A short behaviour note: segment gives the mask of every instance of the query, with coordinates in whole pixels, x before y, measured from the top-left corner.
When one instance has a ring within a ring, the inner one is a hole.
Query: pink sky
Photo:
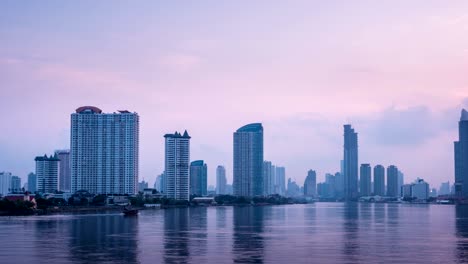
[[[232,133],[242,125],[253,122],[263,122],[265,130],[265,159],[286,167],[287,175],[302,184],[308,169],[316,169],[321,181],[326,173],[339,171],[339,162],[342,157],[343,123],[351,123],[359,134],[360,163],[396,165],[405,173],[407,182],[421,176],[437,188],[442,181],[453,180],[453,141],[457,139],[457,123],[461,108],[468,105],[468,1],[250,1],[189,3],[174,1],[164,3],[152,1],[134,3],[114,1],[86,2],[46,2],[24,4],[12,1],[0,3],[0,119],[3,123],[0,139],[0,171],[10,171],[26,180],[27,173],[34,170],[34,156],[69,147],[70,114],[81,105],[96,105],[108,113],[122,108],[137,112],[141,115],[140,176],[151,183],[163,169],[164,151],[163,134],[187,129],[192,137],[191,159],[204,159],[209,167],[209,184],[214,186],[216,165],[226,165],[229,183],[232,178]]]

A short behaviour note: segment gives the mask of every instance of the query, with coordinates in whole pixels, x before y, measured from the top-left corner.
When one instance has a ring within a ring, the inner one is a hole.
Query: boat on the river
[[[136,215],[138,214],[138,210],[136,209],[132,209],[131,207],[127,206],[125,206],[123,210],[124,211],[122,211],[125,216],[131,216]]]

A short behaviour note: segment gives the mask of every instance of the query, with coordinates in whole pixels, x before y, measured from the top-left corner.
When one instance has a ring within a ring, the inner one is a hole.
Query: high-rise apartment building
[[[216,171],[216,192],[218,195],[227,194],[226,185],[227,185],[226,170],[224,166],[218,165]]]
[[[202,196],[206,196],[207,194],[207,172],[208,174],[207,164],[202,160],[199,160],[191,162],[190,167],[190,193],[191,195]]]
[[[398,169],[396,166],[392,165],[391,164],[388,168],[387,166],[387,196],[394,197],[398,197],[400,193],[400,192],[398,189]]]
[[[163,188],[164,184],[163,181],[164,177],[164,173],[161,174],[156,177],[156,179],[154,185],[154,189],[155,189],[159,192],[164,192],[164,186]]]
[[[306,178],[304,182],[304,195],[307,196],[311,197],[315,197],[317,193],[316,190],[316,172],[313,170],[309,170]]]
[[[36,185],[37,183],[36,174],[35,174],[31,172],[31,173],[28,174],[27,191],[31,193],[35,193],[37,189]]]
[[[56,154],[53,156],[48,156],[46,155],[42,156],[38,156],[35,158],[36,166],[36,183],[37,191],[43,193],[53,193],[58,191],[58,184],[59,164],[59,160]]]
[[[459,124],[459,140],[454,142],[454,147],[455,161],[454,159],[455,167],[455,195],[461,197],[468,198],[468,113],[464,108],[461,113]]]
[[[189,177],[190,170],[189,166],[190,160],[190,137],[186,130],[183,135],[177,132],[173,134],[167,134],[164,136],[165,140],[165,166],[164,181],[165,195],[169,198],[180,200],[190,200],[190,175]]]
[[[0,195],[6,196],[9,192],[10,194],[11,182],[12,174],[8,172],[0,172]]]
[[[71,175],[71,191],[85,190],[93,194],[137,194],[139,169],[139,117],[137,113],[132,113],[125,110],[112,113],[103,113],[99,108],[91,106],[85,106],[77,109],[75,113],[71,114],[71,146],[70,153]]]
[[[351,125],[344,125],[344,188],[345,198],[348,200],[355,200],[358,195],[358,134],[354,130]]]
[[[66,192],[70,192],[71,190],[71,176],[70,155],[70,150],[57,150],[56,153],[60,161],[59,166],[59,191]]]
[[[371,195],[371,168],[370,164],[361,164],[360,169],[360,196],[367,196]]]
[[[238,129],[233,135],[234,150],[233,157],[234,162],[233,175],[233,183],[234,195],[239,196],[244,196],[248,197],[264,195],[263,164],[263,127],[261,123],[252,123],[244,126]]]
[[[275,191],[275,181],[274,176],[276,175],[272,173],[272,170],[274,167],[270,161],[264,161],[263,166],[263,170],[264,190],[264,194],[266,195],[270,195],[274,193]]]
[[[380,165],[376,165],[373,172],[374,174],[374,195],[383,196],[387,195],[386,194],[385,187],[385,170],[384,166]]]
[[[10,192],[13,193],[18,193],[22,191],[21,182],[21,178],[17,176],[12,176],[11,181],[11,185]]]
[[[398,188],[399,196],[402,196],[401,191],[401,189],[404,184],[404,176],[403,171],[402,173],[399,169],[398,174]]]
[[[273,170],[272,168],[272,173],[274,172],[275,185],[277,190],[276,194],[283,195],[283,196],[286,195],[286,174],[285,167],[277,166],[275,166]]]

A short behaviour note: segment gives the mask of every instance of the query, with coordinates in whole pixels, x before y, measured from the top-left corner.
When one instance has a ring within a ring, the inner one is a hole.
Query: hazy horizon
[[[325,1],[276,1],[232,2],[204,1],[199,3],[142,1],[136,4],[123,1],[35,2],[2,1],[0,5],[0,87],[1,94],[0,117],[4,124],[0,138],[0,169],[21,177],[24,185],[28,173],[34,171],[34,157],[70,147],[70,116],[79,106],[94,105],[107,113],[125,109],[140,114],[140,181],[144,179],[152,185],[156,176],[164,170],[164,134],[187,130],[191,137],[191,160],[204,160],[208,165],[208,185],[215,185],[215,172],[218,165],[225,165],[228,181],[232,183],[232,148],[234,131],[248,123],[261,122],[264,127],[264,159],[286,168],[286,175],[302,185],[309,169],[317,170],[318,182],[323,181],[325,173],[339,172],[343,151],[343,124],[351,123],[359,136],[359,163],[395,165],[404,173],[406,183],[420,177],[436,188],[444,181],[454,182],[453,142],[458,140],[458,122],[462,107],[468,108],[468,76],[465,72],[468,64],[468,1],[452,1],[449,7],[444,1]]]

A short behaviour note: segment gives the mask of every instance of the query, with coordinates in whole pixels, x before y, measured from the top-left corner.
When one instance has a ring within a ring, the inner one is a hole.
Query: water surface
[[[468,263],[468,206],[343,203],[315,203],[317,204],[253,207],[207,207],[141,211],[138,217],[124,217],[118,213],[14,217],[0,217],[0,263],[205,263],[424,263]]]

